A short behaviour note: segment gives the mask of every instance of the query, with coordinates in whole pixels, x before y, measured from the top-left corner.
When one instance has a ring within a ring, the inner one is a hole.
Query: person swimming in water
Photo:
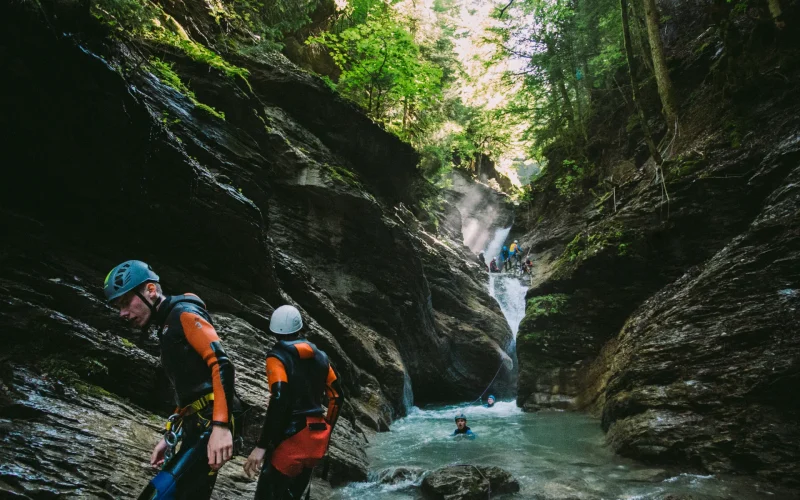
[[[470,439],[474,439],[476,436],[467,425],[467,417],[462,413],[455,417],[455,421],[457,428],[453,433],[452,436],[456,437],[459,436],[464,436]]]
[[[486,408],[492,408],[495,404],[495,398],[493,395],[489,395],[487,399],[487,404],[483,406]]]

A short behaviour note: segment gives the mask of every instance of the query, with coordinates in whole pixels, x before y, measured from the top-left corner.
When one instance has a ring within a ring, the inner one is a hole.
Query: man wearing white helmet
[[[267,500],[289,498],[300,498],[310,482],[313,467],[322,459],[327,450],[331,432],[336,422],[343,400],[339,377],[323,351],[301,336],[303,324],[300,312],[294,306],[284,305],[275,310],[270,321],[270,330],[279,339],[267,356],[266,366],[268,386],[271,394],[267,414],[257,446],[251,453],[243,468],[249,477],[260,471],[255,500]],[[322,403],[326,395],[328,399],[328,411],[324,414]],[[275,447],[269,459],[265,460],[266,450],[271,446]]]

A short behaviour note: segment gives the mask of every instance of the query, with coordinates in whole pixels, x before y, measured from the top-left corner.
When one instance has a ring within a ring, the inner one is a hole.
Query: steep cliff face
[[[598,174],[591,179],[594,198],[558,191],[554,186],[557,167],[549,169],[538,183],[532,203],[518,210],[516,230],[533,253],[536,266],[517,345],[520,365],[519,404],[530,410],[546,407],[588,409],[601,415],[611,445],[623,454],[656,461],[690,463],[702,470],[757,473],[774,480],[794,481],[800,457],[796,407],[782,391],[796,380],[797,343],[793,299],[797,284],[795,239],[797,226],[793,185],[797,166],[798,96],[790,81],[797,81],[796,38],[752,19],[736,29],[752,34],[746,50],[760,55],[737,70],[762,75],[744,83],[731,75],[721,90],[731,54],[714,29],[708,29],[707,11],[675,2],[662,3],[665,13],[683,16],[665,29],[672,48],[673,77],[678,93],[683,96],[679,136],[664,139],[667,159],[662,180],[635,130],[627,137],[623,129],[629,109],[603,101],[604,123],[595,122],[588,150]],[[788,79],[770,77],[767,69],[780,66]],[[562,150],[552,149],[551,165],[566,159]],[[657,108],[652,87],[646,105]]]
[[[418,402],[476,396],[496,372],[479,354],[502,357],[511,337],[500,311],[481,286],[483,277],[453,233],[427,234],[404,206],[417,207],[420,194],[430,190],[416,172],[416,153],[278,54],[226,52],[225,59],[115,31],[97,21],[83,6],[71,3],[33,4],[15,2],[2,6],[0,52],[10,88],[0,99],[7,178],[0,189],[3,244],[0,253],[0,330],[7,348],[0,377],[0,433],[3,441],[0,492],[42,498],[67,492],[99,496],[131,496],[151,475],[144,461],[171,406],[171,395],[159,365],[157,340],[125,326],[102,301],[101,284],[107,270],[124,259],[137,258],[150,262],[161,276],[167,293],[195,292],[207,302],[218,331],[237,368],[237,391],[248,409],[243,424],[248,451],[265,410],[264,354],[274,341],[266,333],[271,310],[284,303],[297,304],[306,315],[310,339],[327,352],[343,376],[348,400],[333,440],[330,482],[335,483],[366,478],[365,429],[385,430],[392,419],[404,413],[413,391]],[[234,36],[215,23],[203,1],[171,5],[168,14],[191,37],[222,48],[222,35]],[[216,498],[253,494],[237,465],[226,466]]]

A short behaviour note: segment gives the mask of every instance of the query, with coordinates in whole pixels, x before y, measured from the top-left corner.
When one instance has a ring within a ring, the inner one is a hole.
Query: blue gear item
[[[467,420],[467,418],[464,413],[461,413],[455,416],[455,421],[457,421],[460,419]]]
[[[217,477],[216,472],[212,471],[208,465],[207,448],[211,432],[209,420],[194,415],[184,420],[184,424],[186,433],[178,453],[164,465],[163,469],[153,478],[137,500],[203,500],[210,499]]]
[[[129,260],[113,268],[106,277],[104,283],[104,292],[107,302],[111,302],[146,282],[159,282],[159,277],[147,263],[136,260]]]

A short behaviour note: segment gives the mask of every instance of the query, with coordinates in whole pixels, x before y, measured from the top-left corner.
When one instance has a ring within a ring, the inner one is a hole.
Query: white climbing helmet
[[[288,335],[293,334],[301,330],[303,326],[302,318],[298,309],[290,305],[284,305],[276,309],[271,316],[269,329],[272,333],[280,335]]]

